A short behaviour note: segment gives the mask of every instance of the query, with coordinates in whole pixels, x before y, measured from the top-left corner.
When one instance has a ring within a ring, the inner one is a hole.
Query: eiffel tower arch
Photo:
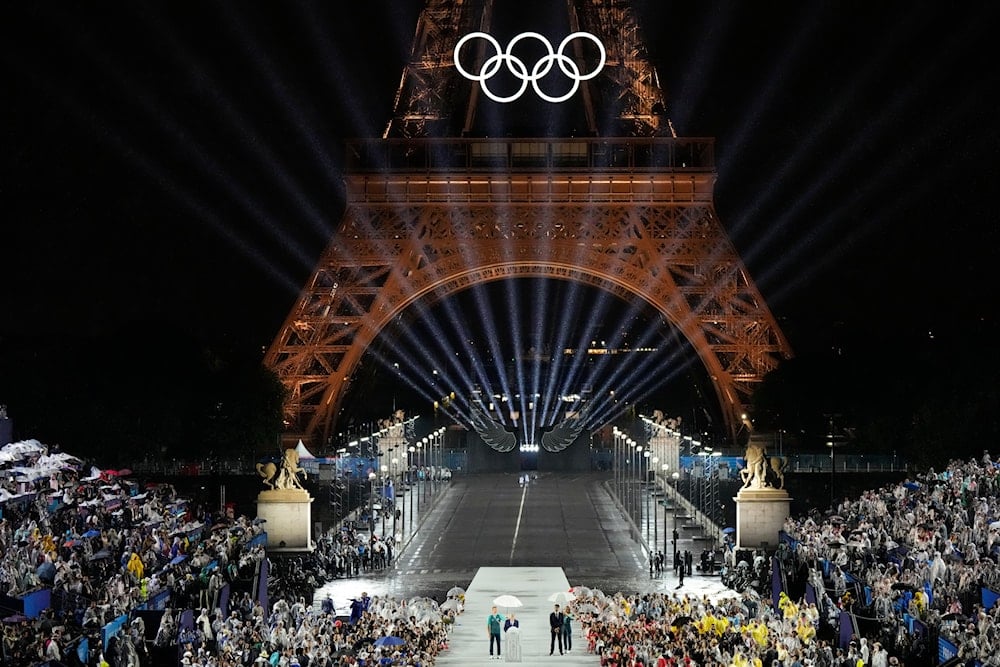
[[[488,138],[475,135],[481,107],[500,104],[485,98],[483,87],[460,74],[455,48],[464,34],[491,28],[493,1],[429,0],[419,20],[410,60],[405,69],[384,138],[347,142],[346,207],[341,223],[264,358],[289,391],[284,411],[288,433],[325,442],[331,433],[353,375],[368,347],[393,319],[416,302],[431,303],[478,284],[526,276],[579,282],[604,290],[624,300],[647,302],[686,337],[709,373],[730,434],[735,436],[755,386],[792,351],[718,219],[712,199],[716,175],[712,139],[675,137],[654,72],[646,57],[632,11],[620,0],[567,0],[567,24],[572,31],[586,31],[600,40],[607,53],[601,77],[581,82],[565,122],[586,128],[583,137]],[[600,56],[583,43],[573,50],[578,72],[589,71]],[[473,54],[473,68],[485,57],[482,49]]]

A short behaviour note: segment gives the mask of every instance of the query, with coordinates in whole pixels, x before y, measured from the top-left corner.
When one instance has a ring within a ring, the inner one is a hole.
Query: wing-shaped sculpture
[[[483,406],[474,404],[471,408],[471,424],[473,428],[483,441],[493,449],[499,452],[511,452],[517,445],[517,439],[515,434],[506,430],[503,425],[492,418]]]
[[[586,410],[580,410],[556,425],[550,430],[543,433],[541,437],[541,447],[549,452],[556,453],[564,450],[576,440],[585,428],[586,420]]]

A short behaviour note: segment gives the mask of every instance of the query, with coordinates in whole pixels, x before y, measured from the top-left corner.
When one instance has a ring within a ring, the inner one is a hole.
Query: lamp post
[[[382,491],[380,503],[381,506],[380,511],[382,518],[382,538],[385,539],[386,525],[386,515],[387,483],[388,475],[387,477],[388,466],[384,465],[380,465],[381,477],[381,485]]]
[[[646,533],[648,537],[650,518],[650,511],[649,507],[650,495],[650,490],[648,481],[650,468],[651,452],[647,449],[641,452],[646,466],[641,468],[642,475],[640,488],[643,494],[643,509],[645,516]],[[653,522],[655,531],[655,517]],[[654,538],[654,546],[656,543],[655,536]]]
[[[427,489],[429,478],[429,469],[427,463],[429,448],[428,450],[430,439],[425,436],[421,441],[417,443],[418,451],[418,456],[420,460],[420,469],[422,493],[422,500],[426,500],[427,494]]]
[[[393,532],[394,536],[398,533],[401,528],[400,522],[396,519],[401,516],[401,512],[396,507],[396,498],[398,494],[398,488],[396,485],[396,474],[398,459],[394,457],[390,461],[390,475],[393,485]],[[395,543],[393,546],[395,550]]]
[[[634,500],[635,504],[635,512],[637,519],[637,527],[641,528],[644,520],[643,513],[643,469],[645,449],[642,445],[637,444],[636,449],[635,483],[634,482],[635,494]]]
[[[677,547],[676,543],[677,539],[677,522],[676,524],[677,515],[675,511],[672,532],[672,559],[671,564],[676,563],[677,553]],[[674,471],[671,475],[674,485],[674,495],[677,496],[677,488],[680,475],[679,471]]]
[[[666,495],[665,492],[663,496],[664,500],[664,524],[663,535],[664,539],[663,546],[663,552],[664,554],[668,553],[667,544],[667,508]],[[667,484],[666,480],[669,472],[670,467],[668,463],[661,463],[661,470],[664,481],[663,486],[665,491]]]
[[[628,499],[627,512],[634,523],[635,515],[634,509],[635,499],[635,489],[634,485],[635,471],[635,448],[637,443],[629,437],[627,440],[629,447],[628,453],[629,459],[629,470],[627,491]]]
[[[654,481],[653,488],[658,489],[656,468],[659,461],[659,457],[653,455],[648,462],[651,464],[650,470],[653,472],[652,476]],[[658,517],[655,511],[652,514],[653,531],[654,533],[653,542],[654,546],[658,544]]]
[[[412,445],[408,447],[409,456],[408,471],[410,478],[410,482],[409,487],[412,492],[412,483],[413,485],[412,474],[415,457],[416,448]],[[416,504],[418,496],[417,496],[411,492],[410,514],[410,525],[412,530],[413,524],[413,517],[414,505]]]
[[[369,526],[370,532],[374,532],[374,507],[375,485],[375,481],[378,475],[372,470],[368,475],[370,487],[369,502]]]
[[[436,433],[435,449],[436,453],[434,477],[435,481],[435,489],[442,487],[443,489],[443,484],[438,482],[443,482],[442,476],[444,467],[443,462],[443,443],[445,430],[442,426]]]
[[[615,493],[620,504],[622,500],[621,485],[620,481],[621,473],[621,453],[620,451],[621,433],[616,425],[612,430],[613,436],[612,463],[614,476],[613,480]]]

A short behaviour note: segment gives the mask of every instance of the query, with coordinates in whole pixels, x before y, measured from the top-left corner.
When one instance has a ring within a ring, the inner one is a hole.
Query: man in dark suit
[[[558,641],[559,652],[561,656],[563,652],[562,632],[564,621],[564,616],[557,603],[554,607],[554,611],[550,613],[550,655],[553,655],[556,644]]]

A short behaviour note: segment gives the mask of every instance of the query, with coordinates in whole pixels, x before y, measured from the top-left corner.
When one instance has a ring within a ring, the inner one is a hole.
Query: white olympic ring
[[[581,83],[598,75],[606,63],[606,50],[600,40],[593,34],[586,32],[574,32],[563,39],[557,51],[545,36],[535,32],[524,32],[513,37],[504,51],[496,38],[485,32],[472,32],[462,37],[456,45],[453,56],[456,68],[463,77],[479,83],[483,93],[492,100],[499,103],[507,103],[520,99],[530,83],[538,96],[547,102],[558,103],[566,101],[576,93]],[[565,47],[576,38],[589,39],[596,44],[600,53],[599,62],[592,72],[582,74],[574,60],[564,54]],[[462,66],[459,55],[464,45],[472,39],[485,39],[493,48],[496,53],[485,60],[478,74],[471,73]],[[560,96],[550,96],[540,89],[538,81],[550,72],[554,63],[558,63],[560,71],[573,81],[570,91]],[[521,81],[520,88],[513,94],[506,96],[498,95],[489,89],[487,81],[497,74],[504,63],[512,75]],[[523,39],[535,39],[545,47],[547,53],[537,61],[530,71],[524,61],[513,55],[514,46]]]

